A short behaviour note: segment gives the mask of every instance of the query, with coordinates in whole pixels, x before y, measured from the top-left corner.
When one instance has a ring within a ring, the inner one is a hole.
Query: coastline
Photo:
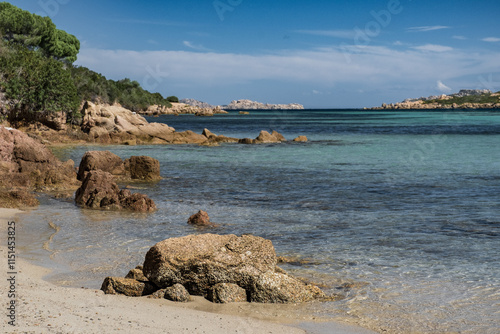
[[[108,295],[99,290],[58,287],[42,279],[50,273],[50,269],[37,266],[22,258],[17,257],[20,253],[16,248],[15,298],[1,301],[5,305],[15,299],[15,328],[7,323],[12,320],[3,311],[2,325],[11,333],[35,332],[40,333],[60,332],[85,333],[119,333],[123,332],[134,333],[224,333],[228,332],[257,333],[325,333],[368,334],[373,332],[360,327],[333,322],[315,322],[309,319],[280,320],[263,314],[262,319],[250,318],[247,308],[237,304],[215,305],[199,297],[186,304],[180,304],[164,300]],[[9,295],[7,259],[7,222],[17,220],[16,215],[24,212],[16,209],[0,209],[0,218],[2,238],[0,252],[4,269],[2,273],[0,290],[4,300]]]

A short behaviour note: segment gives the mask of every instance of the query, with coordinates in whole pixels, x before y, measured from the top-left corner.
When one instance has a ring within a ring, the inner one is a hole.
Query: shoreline
[[[158,300],[139,297],[128,297],[116,295],[105,295],[101,290],[70,288],[57,286],[44,280],[45,276],[51,273],[50,269],[32,264],[16,251],[15,298],[8,299],[9,291],[7,260],[7,222],[16,220],[23,211],[15,209],[0,209],[0,219],[2,239],[0,252],[5,268],[2,273],[0,289],[4,305],[15,299],[15,328],[7,323],[11,321],[3,311],[2,325],[11,333],[33,332],[40,333],[60,332],[85,333],[119,333],[123,332],[134,333],[223,333],[227,332],[260,333],[304,333],[319,334],[328,333],[361,334],[376,333],[363,328],[336,322],[316,322],[310,319],[284,319],[274,314],[260,314],[261,319],[251,316],[249,309],[258,309],[260,305],[245,305],[249,303],[238,303],[221,305],[208,302],[201,297],[195,297],[193,301],[186,304],[173,303],[167,300]],[[272,309],[273,305],[267,305],[261,310]]]

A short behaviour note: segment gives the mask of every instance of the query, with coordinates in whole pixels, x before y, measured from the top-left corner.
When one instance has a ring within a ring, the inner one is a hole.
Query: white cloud
[[[183,45],[189,48],[200,51],[210,51],[210,50],[201,45],[196,45],[189,41],[183,41]]]
[[[447,46],[431,44],[425,44],[427,45],[417,46],[412,48],[421,51],[440,52],[448,52],[453,50],[453,48]]]
[[[462,40],[467,40],[468,38],[464,36],[456,35],[452,36],[453,39]]]
[[[355,36],[355,32],[352,28],[351,30],[297,30],[294,32],[299,33],[313,35],[332,37],[346,39],[353,39]]]
[[[436,25],[434,26],[427,26],[411,27],[406,29],[407,31],[412,32],[424,32],[437,30],[446,29],[452,28],[448,26]]]
[[[452,91],[452,89],[444,84],[441,80],[438,80],[437,82],[437,86],[438,90],[444,93],[448,93]]]
[[[488,38],[483,38],[482,41],[487,42],[500,42],[500,38],[494,37],[486,37]]]
[[[158,85],[175,83],[177,86],[213,89],[217,86],[219,91],[229,88],[234,90],[240,84],[250,84],[255,82],[254,91],[265,89],[268,95],[270,87],[311,86],[318,92],[327,91],[333,86],[350,85],[366,91],[395,86],[413,87],[427,85],[438,80],[448,81],[467,76],[477,77],[480,73],[497,73],[500,52],[471,53],[467,51],[444,52],[452,49],[444,46],[421,47],[405,49],[374,46],[361,47],[354,45],[313,50],[287,50],[263,54],[245,54],[187,51],[147,51],[107,50],[82,48],[77,64],[86,66],[113,79],[129,77],[141,83],[148,82],[150,87],[156,81]],[[436,52],[429,56],[429,50],[442,52]],[[263,83],[270,83],[266,87]]]

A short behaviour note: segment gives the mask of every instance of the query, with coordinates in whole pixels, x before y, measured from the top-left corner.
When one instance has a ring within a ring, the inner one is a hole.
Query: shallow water
[[[247,115],[230,114],[212,117],[164,116],[149,120],[165,122],[179,131],[190,129],[199,133],[206,128],[219,135],[255,138],[260,130],[275,129],[289,139],[306,134],[310,142],[256,145],[225,144],[218,147],[182,146],[125,146],[61,148],[55,153],[63,159],[73,158],[78,164],[84,151],[109,149],[124,158],[134,155],[148,155],[160,160],[163,179],[155,184],[136,184],[157,203],[159,211],[149,215],[81,210],[69,202],[42,197],[42,205],[21,220],[24,256],[57,270],[50,279],[64,285],[99,288],[104,276],[124,276],[129,269],[142,262],[148,249],[155,243],[166,238],[206,232],[186,225],[188,217],[202,208],[220,227],[209,231],[215,233],[249,233],[271,239],[279,254],[309,260],[302,263],[285,265],[286,270],[324,285],[326,292],[344,295],[341,301],[305,307],[317,316],[341,319],[388,332],[429,332],[495,333],[500,323],[500,171],[500,113],[491,111],[463,112],[384,112],[324,110],[303,111],[257,111]],[[344,283],[353,283],[353,288],[339,288]]]

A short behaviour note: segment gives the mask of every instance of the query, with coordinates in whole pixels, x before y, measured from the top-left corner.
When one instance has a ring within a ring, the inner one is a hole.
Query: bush
[[[170,96],[166,98],[167,101],[173,103],[179,103],[179,101],[178,97],[174,96]]]

